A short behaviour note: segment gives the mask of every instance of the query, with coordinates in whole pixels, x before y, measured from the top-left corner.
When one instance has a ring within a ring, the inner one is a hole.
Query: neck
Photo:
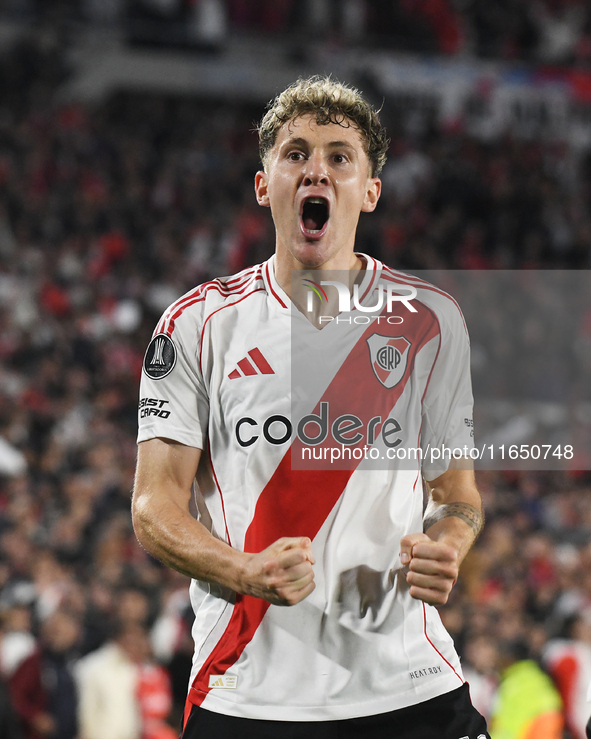
[[[360,271],[366,268],[365,261],[354,253],[347,254],[344,257],[332,259],[319,266],[305,265],[292,258],[290,259],[282,259],[276,251],[274,273],[279,285],[291,299],[292,272],[301,272],[303,277],[305,273],[325,271]]]

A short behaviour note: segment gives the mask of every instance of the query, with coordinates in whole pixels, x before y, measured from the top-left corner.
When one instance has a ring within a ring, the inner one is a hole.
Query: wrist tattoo
[[[426,531],[434,524],[448,517],[457,517],[466,523],[473,531],[476,538],[481,531],[483,524],[483,516],[481,511],[473,505],[467,503],[457,502],[456,503],[444,504],[439,505],[433,510],[429,511],[428,515],[424,520],[424,525],[423,530]]]

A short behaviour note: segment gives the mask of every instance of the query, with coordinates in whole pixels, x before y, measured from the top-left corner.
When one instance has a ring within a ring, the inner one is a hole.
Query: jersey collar
[[[269,295],[278,305],[284,311],[290,311],[291,302],[289,297],[285,292],[278,282],[275,275],[275,255],[272,255],[263,265],[262,275],[265,286]]]
[[[291,301],[289,297],[277,281],[275,274],[275,255],[272,255],[263,265],[263,280],[268,293],[281,309],[289,312],[291,308]],[[381,275],[383,267],[381,262],[366,254],[356,252],[355,254],[363,260],[366,266],[359,288],[359,294],[362,300],[372,292],[377,285]]]

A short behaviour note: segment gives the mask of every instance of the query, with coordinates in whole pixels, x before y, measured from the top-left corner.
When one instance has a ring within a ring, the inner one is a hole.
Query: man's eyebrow
[[[354,151],[356,150],[354,146],[347,142],[343,141],[331,141],[333,142],[329,142],[328,146],[332,148],[347,148]]]
[[[282,147],[289,146],[300,146],[304,148],[308,146],[308,142],[305,138],[299,137],[289,137],[283,142]]]
[[[290,137],[285,140],[282,145],[282,148],[286,146],[299,146],[303,148],[309,147],[309,141],[302,137]],[[355,147],[349,143],[344,141],[337,140],[337,141],[328,142],[327,146],[330,148],[346,148],[355,151]]]

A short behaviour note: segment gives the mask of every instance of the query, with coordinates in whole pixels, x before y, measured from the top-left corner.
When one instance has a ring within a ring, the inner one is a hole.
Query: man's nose
[[[320,153],[316,153],[309,156],[306,162],[303,185],[309,185],[328,184],[328,174],[325,160]]]

